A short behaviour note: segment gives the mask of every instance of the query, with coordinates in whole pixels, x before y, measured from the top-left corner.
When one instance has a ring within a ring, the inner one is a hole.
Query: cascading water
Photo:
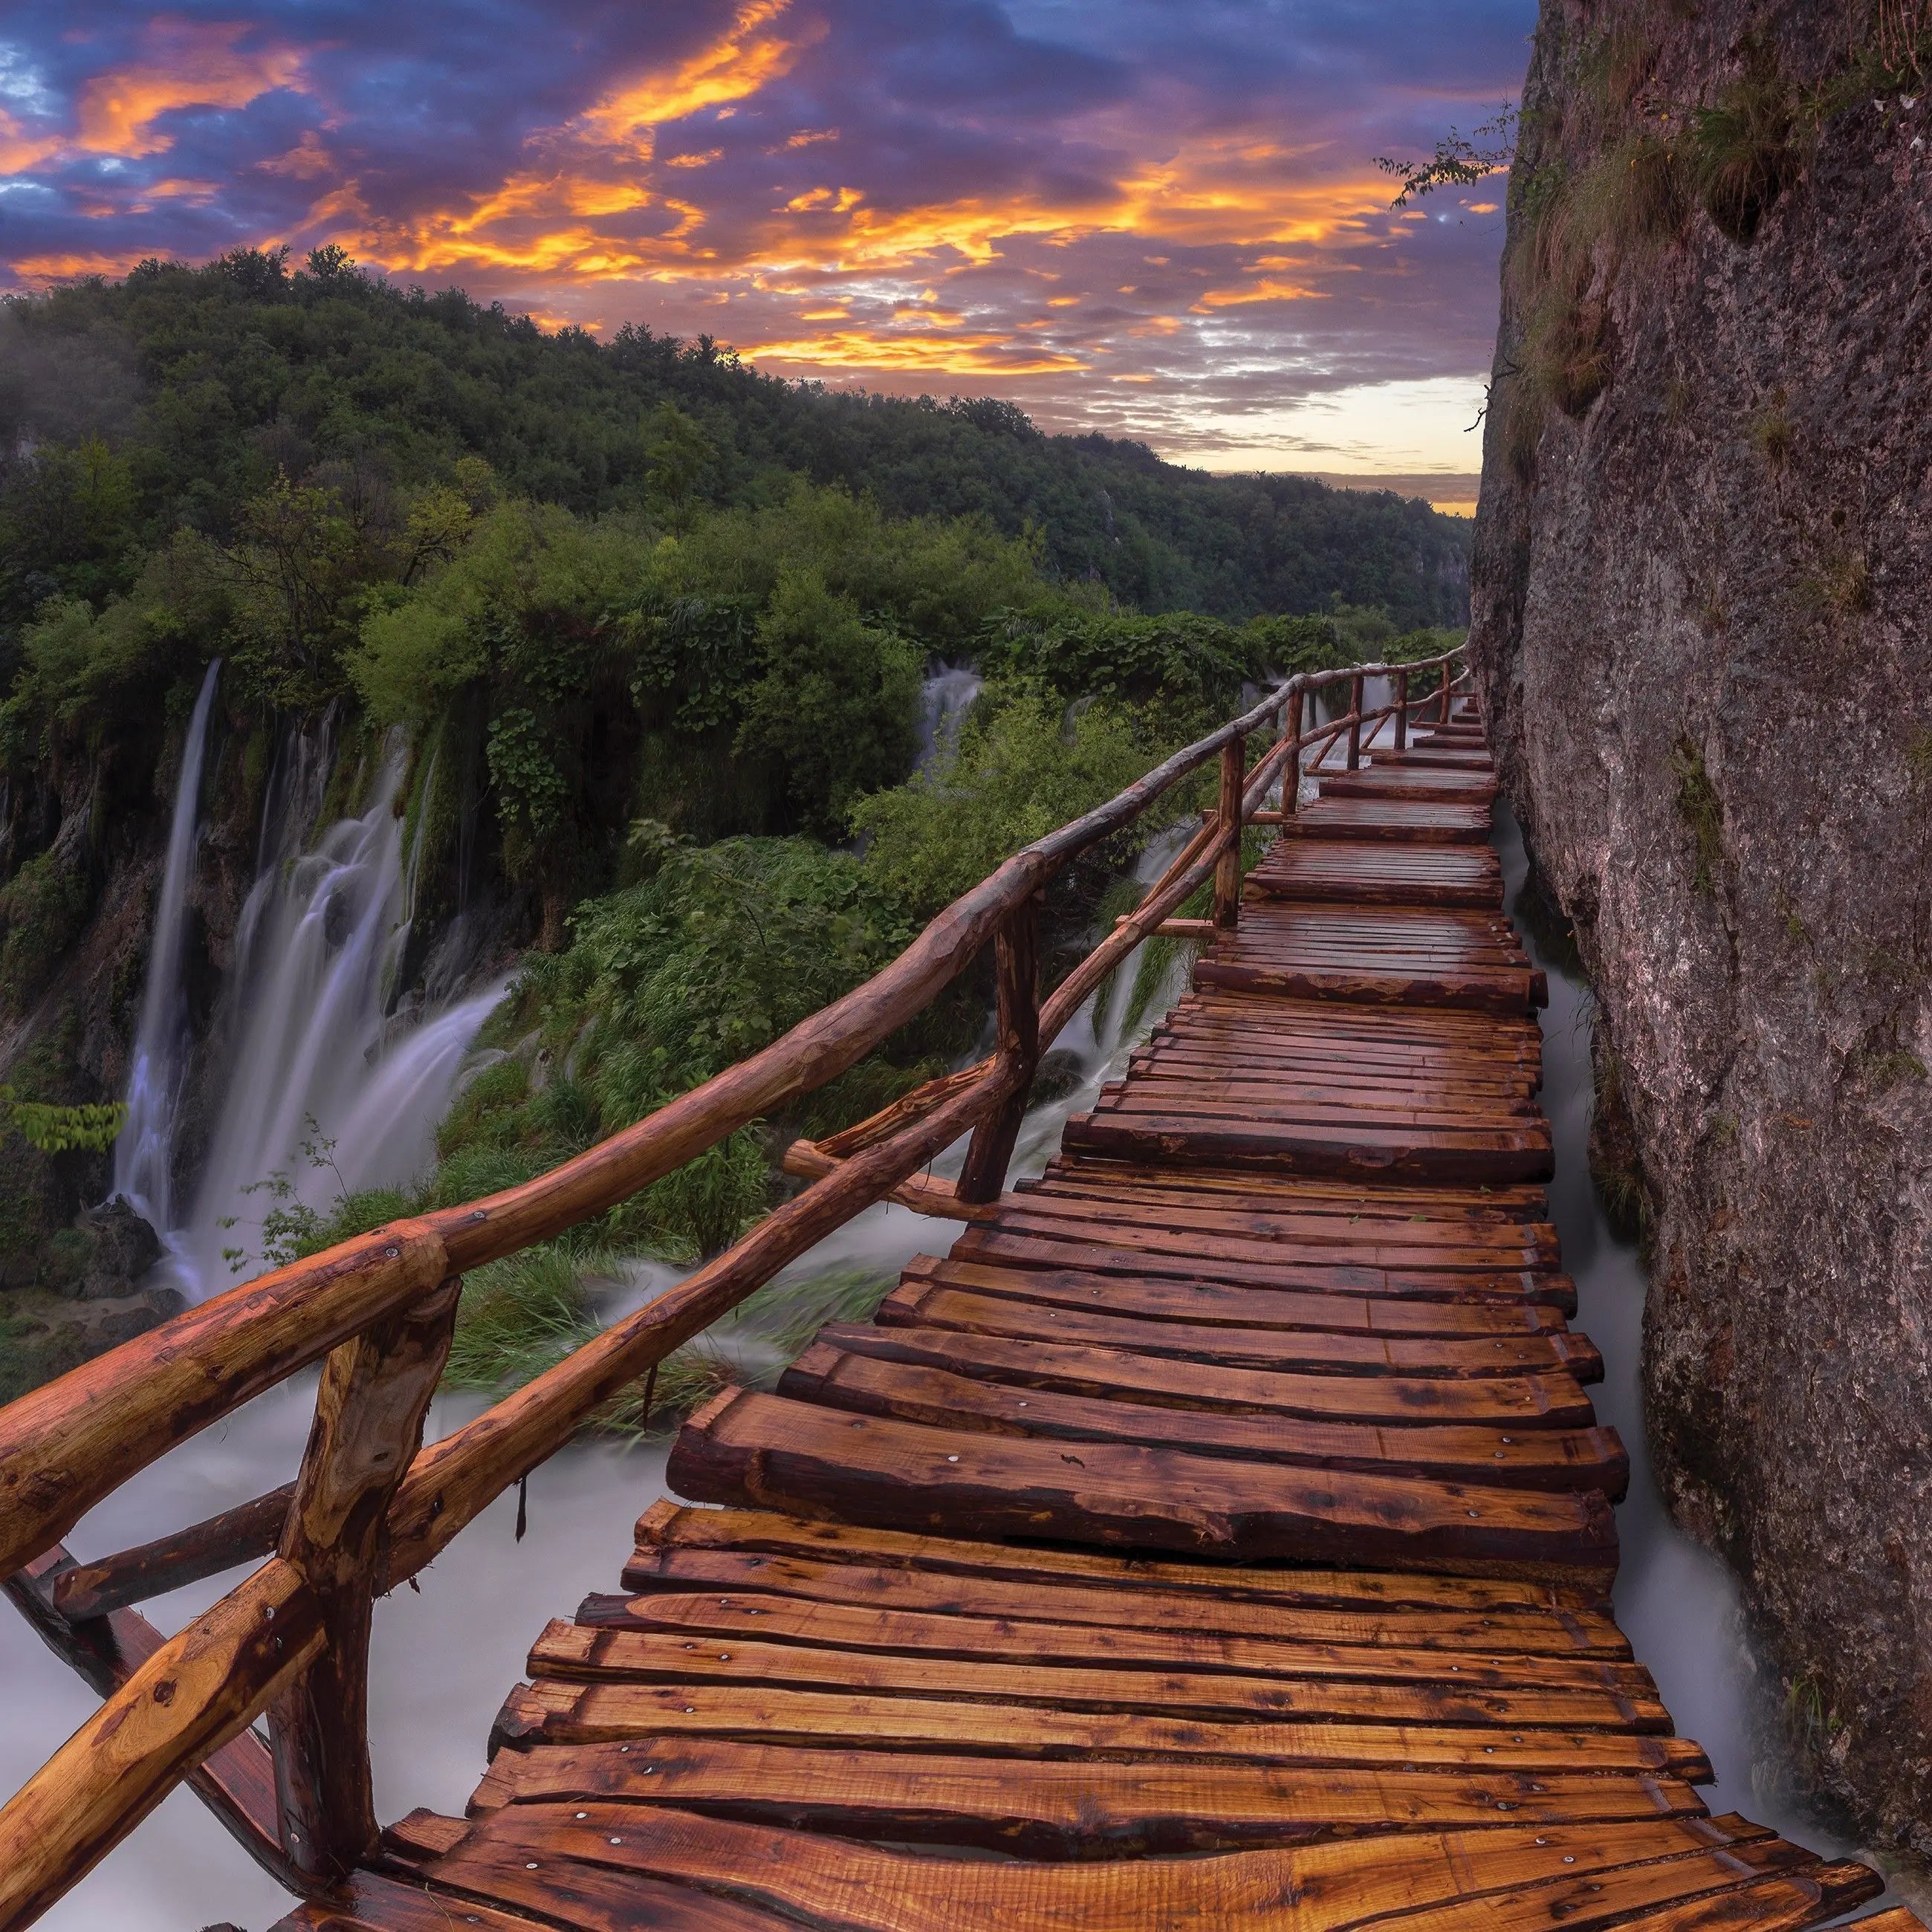
[[[188,1222],[170,1231],[170,1246],[190,1293],[213,1293],[260,1262],[260,1228],[267,1209],[296,1202],[326,1212],[342,1192],[407,1182],[422,1172],[467,1050],[502,988],[461,1001],[394,1037],[386,1022],[396,968],[408,935],[412,893],[396,802],[404,766],[398,752],[386,756],[364,813],[334,824],[308,850],[299,849],[328,757],[322,740],[304,738],[294,746],[280,784],[281,824],[264,829],[263,863],[240,920],[226,1096]]]
[[[980,675],[969,667],[943,667],[927,676],[922,686],[920,752],[915,769],[921,772],[950,759],[957,750],[960,733],[967,714],[983,686]]]
[[[158,1228],[166,1228],[172,1220],[172,1168],[176,1126],[187,1059],[188,1021],[182,969],[188,889],[191,882],[199,820],[199,801],[212,706],[221,666],[218,658],[206,672],[184,742],[127,1094],[128,1117],[114,1149],[114,1189]]]
[[[395,757],[386,760],[366,812],[332,826],[312,850],[263,873],[250,895],[250,956],[242,959],[238,1013],[243,1017],[227,1097],[198,1194],[188,1249],[204,1292],[224,1280],[223,1250],[248,1248],[248,1231],[262,1219],[260,1183],[279,1174],[298,1201],[326,1208],[340,1191],[407,1181],[423,1168],[464,1054],[501,988],[463,1002],[385,1046],[384,1021],[396,962],[407,936],[410,892],[394,801],[402,766]]]

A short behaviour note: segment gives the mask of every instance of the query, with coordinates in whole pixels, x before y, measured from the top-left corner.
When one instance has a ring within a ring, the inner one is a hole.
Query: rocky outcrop
[[[1932,76],[1913,70],[1918,8],[1804,0],[1603,5],[1544,0],[1524,107],[1474,572],[1474,650],[1512,794],[1547,884],[1574,923],[1596,995],[1622,1140],[1640,1161],[1652,1259],[1645,1364],[1656,1464],[1676,1517],[1734,1564],[1804,1766],[1879,1841],[1932,1854]]]

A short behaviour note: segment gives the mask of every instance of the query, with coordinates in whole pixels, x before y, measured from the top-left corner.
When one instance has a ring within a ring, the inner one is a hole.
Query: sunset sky
[[[1216,469],[1400,472],[1474,471],[1476,416],[1494,327],[1501,184],[1394,215],[1376,154],[1425,154],[1444,128],[1486,120],[1520,85],[1534,0],[314,0],[147,9],[15,0],[0,10],[0,285],[28,288],[161,255],[194,260],[240,244],[342,243],[363,265],[604,332],[628,320],[729,342],[766,371],[896,391],[1006,395],[1048,427],[1136,435],[1175,459]]]

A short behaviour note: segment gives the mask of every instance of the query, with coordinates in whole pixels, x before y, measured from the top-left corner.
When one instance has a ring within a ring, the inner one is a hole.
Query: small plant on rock
[[[1762,48],[1752,50],[1743,76],[1722,92],[1714,104],[1691,115],[1689,147],[1693,178],[1702,206],[1721,232],[1744,244],[1754,239],[1765,215],[1802,172],[1801,105],[1797,92],[1778,70],[1772,58]]]

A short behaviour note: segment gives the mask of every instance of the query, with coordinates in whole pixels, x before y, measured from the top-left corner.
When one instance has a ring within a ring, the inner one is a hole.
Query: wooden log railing
[[[418,1572],[490,1502],[563,1445],[595,1411],[856,1214],[885,1198],[958,1219],[988,1214],[1000,1197],[1039,1058],[1110,973],[1155,933],[1206,938],[1239,921],[1244,830],[1293,819],[1304,765],[1346,735],[1351,767],[1390,716],[1398,746],[1424,706],[1448,719],[1460,649],[1417,663],[1300,674],[1091,812],[1026,847],[946,908],[887,968],[760,1052],[532,1181],[481,1200],[393,1223],[218,1296],[0,1409],[0,1580],[37,1631],[103,1696],[102,1706],[0,1811],[0,1932],[26,1924],[76,1882],[178,1784],[188,1781],[260,1863],[294,1891],[317,1894],[368,1853],[375,1840],[365,1704],[373,1600]],[[440,1442],[422,1446],[423,1418],[447,1352],[463,1274],[604,1212],[752,1122],[786,1107],[846,1070],[927,1006],[992,944],[999,1001],[994,1052],[821,1142],[795,1142],[784,1166],[809,1184],[724,1252]],[[270,1387],[322,1363],[314,1428],[294,1483],[170,1537],[101,1560],[76,1564],[61,1542],[88,1509],[166,1452]],[[1036,928],[1040,895],[1056,875],[1212,760],[1220,766],[1217,804],[1160,878],[1043,1002],[1039,995]],[[260,1557],[267,1560],[182,1632],[164,1638],[131,1605]],[[1304,730],[1312,693],[1348,682],[1348,713]],[[958,1183],[932,1180],[920,1171],[962,1137],[970,1137]],[[1212,880],[1212,917],[1175,921],[1178,908]],[[1393,704],[1364,712],[1369,678],[1396,680]],[[1279,734],[1250,769],[1247,741],[1272,724]],[[1438,690],[1412,700],[1411,676],[1434,670]]]

